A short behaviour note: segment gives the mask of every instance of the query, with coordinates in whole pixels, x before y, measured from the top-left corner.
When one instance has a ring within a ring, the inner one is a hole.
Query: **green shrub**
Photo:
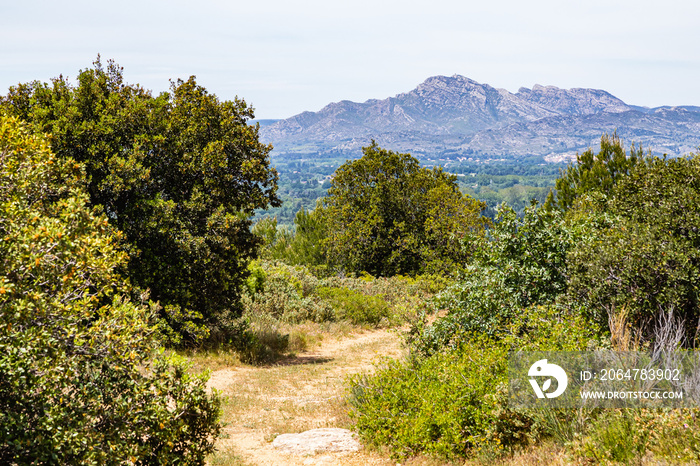
[[[407,341],[411,350],[414,354],[426,356],[442,351],[458,351],[464,341],[469,341],[476,334],[503,340],[517,349],[526,350],[574,351],[595,348],[604,345],[605,330],[587,316],[591,313],[585,307],[561,303],[556,303],[519,308],[514,306],[505,299],[500,303],[502,307],[498,307],[498,303],[494,298],[498,289],[485,290],[489,295],[477,309],[479,314],[456,313],[437,320],[430,326],[425,318],[414,320],[407,335]],[[493,305],[494,313],[491,317],[484,310],[486,305]],[[471,290],[473,294],[480,290]]]
[[[362,294],[346,288],[332,288],[322,287],[317,290],[320,297],[330,303],[335,310],[337,318],[341,320],[348,320],[356,325],[366,324],[375,325],[379,324],[381,320],[389,318],[390,314],[389,306],[385,300],[379,296],[370,296]]]
[[[525,308],[514,314],[497,339],[481,334],[459,330],[450,346],[435,346],[424,318],[408,336],[411,357],[408,361],[388,363],[373,375],[360,376],[351,380],[351,399],[359,431],[368,442],[377,445],[386,444],[399,456],[411,456],[420,453],[432,453],[448,458],[499,455],[527,442],[545,436],[573,438],[573,433],[581,433],[585,424],[565,409],[548,417],[534,411],[508,409],[505,388],[508,351],[512,349],[530,350],[571,351],[590,349],[599,346],[600,329],[589,323],[584,310],[555,304]]]
[[[326,322],[345,319],[355,324],[378,324],[382,318],[393,321],[399,318],[412,319],[424,305],[424,301],[437,290],[444,288],[449,281],[445,277],[434,276],[375,278],[365,273],[361,278],[343,277],[330,277],[319,279],[306,267],[288,265],[280,262],[254,261],[249,268],[251,273],[243,300],[246,315],[269,315],[285,323],[300,323],[305,321]]]
[[[700,413],[697,408],[657,409],[613,410],[603,411],[588,424],[587,429],[570,445],[572,454],[576,457],[601,464],[641,464],[643,459],[650,463],[654,461],[660,464],[697,464],[700,459]]]
[[[258,261],[252,261],[248,266],[249,277],[246,280],[246,286],[248,294],[252,296],[263,291],[265,285],[266,275],[264,270]]]
[[[475,333],[484,334],[494,338],[501,338],[510,333],[514,319],[528,313],[525,309],[540,305],[548,306],[563,295],[567,289],[567,254],[581,234],[578,226],[567,223],[560,212],[546,210],[533,204],[524,213],[520,219],[511,208],[502,205],[487,238],[482,241],[473,263],[465,267],[460,277],[450,286],[434,298],[434,306],[438,309],[447,311],[447,315],[439,319],[431,326],[424,325],[413,329],[411,335],[418,351],[426,354],[459,347],[462,340]]]
[[[119,235],[109,228],[107,218],[88,208],[78,163],[52,156],[45,141],[31,133],[15,119],[1,117],[0,122],[0,332],[0,464],[69,464],[73,465],[162,464],[169,462],[201,466],[220,430],[220,398],[207,395],[206,376],[190,376],[182,360],[161,354],[149,319],[157,308],[129,300],[133,291],[116,271],[126,266],[126,255],[119,250]]]
[[[560,212],[546,210],[534,203],[525,210],[522,217],[518,217],[513,209],[504,205],[500,206],[488,239],[482,242],[476,256],[475,265],[481,268],[497,270],[502,277],[503,285],[518,305],[523,306],[550,302],[567,290],[567,252],[576,245],[580,233],[576,227],[568,223]]]
[[[589,318],[590,313],[587,307],[565,303],[553,303],[546,305],[536,305],[521,310],[512,320],[508,328],[508,332],[503,338],[515,348],[527,351],[578,351],[591,350],[610,345],[606,341],[607,336],[603,328]]]
[[[451,279],[443,275],[421,275],[413,277],[398,275],[390,277],[374,277],[364,272],[359,278],[334,276],[325,278],[319,281],[319,286],[346,288],[359,292],[366,295],[381,296],[390,303],[403,299],[408,295],[412,295],[422,299],[428,298],[453,283]]]
[[[360,278],[344,277],[329,277],[319,281],[319,286],[327,288],[344,288],[363,295],[379,297],[389,305],[389,315],[386,323],[395,324],[402,322],[414,322],[421,313],[434,313],[435,308],[430,299],[439,290],[443,290],[452,280],[444,276],[427,275],[414,277],[399,276],[375,278],[365,273]]]
[[[245,311],[243,316],[270,316],[283,322],[290,323],[298,323],[306,321],[325,322],[335,320],[335,315],[331,307],[314,293],[318,284],[318,279],[305,268],[300,266],[295,267],[280,263],[260,262],[253,262],[253,268],[252,281],[242,299]],[[258,276],[265,277],[259,280]]]
[[[608,312],[626,308],[628,318],[633,327],[640,330],[644,339],[652,339],[654,330],[662,313],[671,307],[685,324],[688,346],[693,345],[699,317],[698,292],[700,284],[700,156],[693,155],[669,160],[654,157],[636,164],[630,174],[617,182],[610,198],[596,198],[579,204],[570,212],[586,215],[596,220],[588,237],[569,253],[570,293],[573,299],[591,303],[597,309],[599,322],[607,324]]]
[[[598,418],[593,421],[588,430],[588,434],[582,443],[581,455],[599,463],[607,462],[628,463],[635,459],[639,460],[645,453],[648,443],[648,432],[638,428],[634,418],[634,412],[626,410],[618,410],[614,411],[603,411]]]
[[[245,309],[244,317],[253,323],[259,318],[270,317],[283,324],[296,324],[308,321],[319,323],[345,320],[356,325],[377,325],[381,323],[396,323],[400,321],[414,321],[418,314],[430,310],[432,306],[425,301],[437,290],[444,288],[450,280],[440,276],[433,276],[377,278],[365,274],[359,278],[345,277],[330,277],[319,279],[306,267],[268,261],[253,261],[249,267],[250,275],[242,300]]]
[[[425,329],[425,333],[422,337],[425,352],[433,352],[445,349],[453,349],[459,346],[462,339],[474,333],[482,333],[494,338],[502,336],[506,331],[510,321],[520,309],[517,300],[505,283],[506,278],[501,270],[494,268],[469,266],[463,275],[459,283],[452,286],[435,298],[435,308],[447,310],[448,314]]]
[[[642,148],[635,149],[634,144],[631,148],[628,156],[625,152],[623,144],[616,133],[611,136],[605,135],[601,136],[600,150],[598,154],[594,154],[590,148],[582,154],[577,154],[576,164],[572,163],[564,170],[560,171],[560,175],[556,182],[556,189],[550,192],[545,204],[548,209],[568,210],[573,207],[578,199],[593,192],[609,195],[615,186],[620,180],[625,179],[636,166],[647,160]]]
[[[302,207],[295,215],[294,226],[292,230],[278,226],[276,217],[264,217],[254,225],[253,232],[263,238],[263,247],[261,251],[261,257],[268,260],[281,261],[287,264],[306,267],[318,276],[325,276],[332,272],[333,264],[332,259],[328,257],[321,241],[327,236],[327,222],[323,215],[323,207],[320,202],[315,209],[308,211]]]
[[[372,375],[361,375],[350,378],[350,400],[355,427],[363,440],[373,445],[388,445],[395,457],[403,458],[422,453],[432,454],[449,459],[500,454],[527,442],[531,422],[528,417],[507,408],[506,377],[508,346],[485,338],[477,338],[461,347],[459,352],[433,355],[426,359],[401,362],[389,361]]]

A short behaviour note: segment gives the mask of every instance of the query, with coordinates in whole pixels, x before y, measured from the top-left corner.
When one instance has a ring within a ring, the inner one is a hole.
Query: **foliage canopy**
[[[323,204],[318,203],[315,209],[308,211],[302,207],[296,214],[294,220],[294,231],[278,227],[277,217],[266,217],[258,221],[253,228],[253,232],[263,238],[264,244],[263,257],[270,259],[279,260],[291,265],[303,265],[310,268],[316,275],[324,276],[329,274],[332,263],[332,258],[328,257],[322,243],[328,235],[328,223],[324,214]]]
[[[464,263],[472,252],[466,245],[471,237],[484,233],[485,220],[480,214],[486,205],[462,194],[457,187],[455,176],[446,173],[440,168],[428,169],[420,166],[419,161],[409,154],[401,154],[381,148],[374,143],[363,149],[363,157],[346,163],[337,169],[327,196],[323,202],[328,234],[324,242],[328,255],[344,270],[358,273],[363,271],[379,276],[443,271]]]
[[[205,455],[212,451],[214,437],[219,433],[219,398],[207,396],[203,378],[188,376],[182,363],[157,355],[153,329],[148,322],[152,308],[129,301],[130,290],[117,272],[127,257],[118,247],[119,237],[109,226],[105,216],[88,207],[79,164],[67,158],[54,156],[44,140],[34,135],[16,119],[0,117],[0,317],[0,464],[152,464],[176,461],[186,464],[203,464]]]
[[[628,156],[626,155],[623,144],[617,135],[613,134],[612,136],[605,135],[601,137],[600,150],[596,155],[591,148],[578,156],[575,164],[571,164],[561,172],[555,184],[556,188],[556,197],[552,191],[545,202],[545,207],[549,209],[555,207],[564,210],[570,209],[578,198],[594,191],[609,194],[617,182],[628,175],[636,164],[645,158],[642,148],[636,149],[633,145]]]
[[[197,84],[194,77],[171,83],[171,90],[155,97],[147,90],[124,82],[121,68],[110,61],[105,69],[98,59],[93,68],[80,71],[75,86],[62,76],[49,83],[33,82],[12,87],[2,103],[5,110],[36,126],[40,131],[51,134],[51,146],[56,156],[73,159],[85,165],[91,205],[101,207],[112,225],[124,233],[129,257],[128,274],[134,284],[150,291],[152,298],[161,302],[168,325],[164,327],[175,341],[197,342],[205,338],[210,330],[225,330],[230,321],[240,313],[240,287],[245,278],[247,261],[254,256],[259,239],[250,232],[250,219],[255,209],[277,204],[277,172],[269,166],[270,146],[258,142],[258,127],[246,124],[254,113],[243,100],[221,101]]]
[[[575,299],[588,301],[601,312],[626,309],[633,325],[649,336],[660,314],[673,309],[677,318],[684,322],[689,337],[697,340],[698,307],[700,300],[700,169],[700,157],[696,156],[675,159],[651,158],[637,165],[628,176],[619,181],[607,202],[593,200],[578,207],[579,215],[588,215],[596,220],[586,241],[573,250],[569,258],[571,265],[571,293]]]

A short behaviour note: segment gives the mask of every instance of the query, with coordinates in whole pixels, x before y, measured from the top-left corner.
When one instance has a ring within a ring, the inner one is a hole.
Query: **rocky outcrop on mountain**
[[[554,86],[547,86],[535,85],[532,89],[520,88],[516,96],[522,99],[553,111],[561,115],[586,115],[604,112],[618,113],[633,109],[619,99],[605,91],[593,89],[577,88],[567,90],[558,88]]]
[[[593,89],[561,89],[556,87],[535,85],[532,89],[522,88],[515,94],[457,75],[451,77],[437,76],[429,78],[412,91],[382,100],[369,100],[363,103],[344,101],[329,104],[318,112],[307,112],[261,127],[261,140],[274,144],[274,155],[296,154],[337,155],[355,156],[373,139],[384,147],[429,158],[484,157],[516,158],[541,155],[549,160],[557,160],[596,145],[602,134],[616,131],[625,141],[640,144],[656,153],[682,154],[700,147],[700,114],[697,107],[665,107],[654,109],[631,106],[605,91]]]
[[[516,157],[523,157],[534,154],[544,155],[547,161],[561,161],[590,147],[596,148],[599,144],[601,135],[615,132],[628,144],[634,143],[655,154],[683,155],[697,150],[700,145],[700,112],[691,112],[681,109],[664,109],[649,113],[631,110],[614,114],[604,112],[581,116],[568,115],[538,120],[533,122],[513,124],[505,128],[483,131],[474,136],[465,147],[476,153]]]

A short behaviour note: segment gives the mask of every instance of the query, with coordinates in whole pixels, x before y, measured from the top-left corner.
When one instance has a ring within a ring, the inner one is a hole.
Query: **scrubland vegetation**
[[[270,166],[270,147],[258,142],[257,127],[246,124],[253,112],[243,101],[221,102],[192,79],[173,83],[171,91],[157,96],[123,82],[120,68],[111,62],[105,70],[100,63],[80,73],[76,87],[62,77],[49,84],[35,82],[14,87],[0,102],[0,313],[0,463],[14,464],[204,464],[221,430],[221,398],[204,390],[208,368],[220,368],[232,354],[238,364],[273,364],[313,347],[320,339],[362,328],[401,328],[408,355],[347,378],[343,410],[365,444],[400,461],[426,456],[437,462],[508,462],[524,454],[553,451],[570,463],[700,462],[700,422],[697,409],[615,410],[587,409],[532,410],[512,408],[507,402],[507,353],[516,350],[664,349],[695,348],[698,342],[700,273],[700,157],[660,158],[631,147],[628,153],[616,136],[603,136],[599,150],[589,150],[559,174],[553,190],[520,212],[505,203],[487,217],[487,204],[464,193],[456,176],[438,168],[424,168],[415,158],[370,144],[361,159],[341,164],[315,206],[295,212],[293,228],[281,227],[273,216],[252,223],[254,210],[279,205],[276,170]]]
[[[569,351],[603,349],[636,350],[694,348],[697,343],[698,303],[698,248],[700,165],[696,156],[669,160],[655,157],[633,148],[628,154],[617,137],[602,137],[600,151],[587,151],[558,177],[556,187],[542,205],[534,203],[519,216],[510,206],[502,205],[492,221],[478,214],[485,207],[467,199],[450,201],[465,207],[449,211],[449,197],[439,195],[443,217],[427,215],[430,221],[412,221],[416,230],[401,228],[402,213],[394,205],[430,204],[431,196],[407,201],[401,189],[385,186],[395,181],[385,165],[370,163],[380,153],[388,164],[397,155],[374,147],[365,148],[365,158],[345,165],[343,176],[361,176],[350,189],[361,201],[339,200],[347,191],[334,186],[315,210],[296,215],[296,231],[280,230],[267,218],[254,227],[267,240],[263,253],[266,258],[306,267],[323,281],[347,274],[364,277],[333,288],[339,295],[327,303],[338,311],[355,292],[357,282],[366,281],[365,304],[378,310],[387,309],[374,300],[369,283],[391,283],[400,290],[399,272],[416,276],[432,293],[418,297],[405,338],[410,356],[381,365],[372,375],[354,375],[349,381],[349,405],[353,425],[367,444],[389,450],[399,461],[426,454],[446,461],[507,462],[509,457],[534,448],[556,448],[570,463],[633,463],[658,461],[693,464],[699,460],[697,409],[641,410],[560,409],[555,411],[517,410],[508,406],[506,369],[509,350],[554,350]],[[421,262],[422,226],[445,221],[439,230],[460,246],[429,249],[443,254]],[[417,259],[396,263],[392,255],[407,243]],[[298,283],[295,297],[276,301],[294,303],[315,287]],[[328,297],[326,286],[306,295],[311,300]],[[390,324],[382,310],[367,324]],[[266,311],[259,307],[252,315],[284,315],[284,311]],[[332,312],[313,314],[336,318]],[[338,234],[353,229],[355,236]],[[414,209],[415,218],[420,218],[421,208]],[[303,309],[318,309],[310,302]],[[371,225],[383,225],[372,232]],[[348,227],[356,220],[361,226]]]
[[[551,440],[566,450],[571,462],[639,463],[642,459],[694,464],[699,458],[697,410],[562,410],[551,412],[510,409],[505,392],[507,353],[512,350],[576,350],[611,348],[620,350],[693,347],[697,344],[698,302],[698,197],[700,185],[700,165],[697,156],[668,160],[633,153],[626,157],[619,139],[604,137],[599,154],[586,153],[558,179],[556,192],[542,207],[534,205],[518,218],[509,207],[502,208],[485,237],[479,239],[476,253],[452,284],[435,298],[435,305],[449,313],[431,325],[416,325],[408,336],[411,358],[382,367],[372,376],[354,378],[352,402],[357,428],[369,444],[389,445],[398,458],[429,452],[451,460],[474,458],[486,461],[514,453],[526,446]]]

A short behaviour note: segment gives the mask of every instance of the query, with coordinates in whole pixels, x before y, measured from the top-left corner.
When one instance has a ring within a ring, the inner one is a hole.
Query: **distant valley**
[[[561,162],[590,147],[596,148],[602,134],[616,132],[628,146],[632,143],[650,150],[656,155],[668,154],[674,156],[695,152],[700,146],[700,107],[689,106],[651,108],[629,105],[606,91],[594,89],[562,89],[552,86],[535,86],[531,89],[522,88],[516,93],[479,83],[463,76],[433,76],[409,92],[380,100],[373,99],[362,103],[343,101],[329,104],[317,112],[305,112],[284,120],[261,120],[261,141],[274,145],[273,158],[355,158],[361,156],[361,148],[374,139],[380,146],[397,151],[410,153],[422,160],[496,160],[539,162]]]

